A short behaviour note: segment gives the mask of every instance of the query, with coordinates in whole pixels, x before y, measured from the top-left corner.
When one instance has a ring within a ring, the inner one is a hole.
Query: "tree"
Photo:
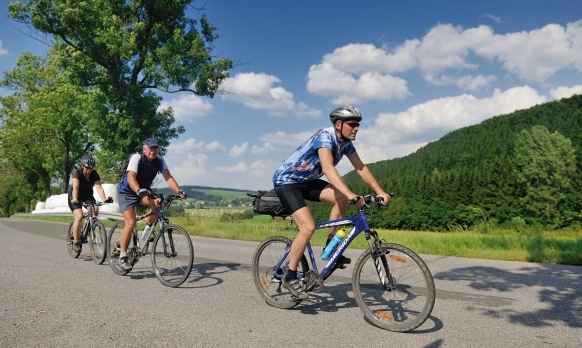
[[[92,121],[103,126],[95,135],[102,151],[101,163],[108,167],[120,167],[129,152],[138,147],[143,139],[152,136],[157,137],[162,147],[162,155],[171,138],[175,138],[184,131],[183,127],[172,127],[174,120],[172,110],[157,111],[161,98],[152,91],[157,90],[170,93],[181,92],[190,92],[200,96],[213,97],[217,89],[232,67],[232,61],[228,59],[215,59],[211,54],[213,41],[218,37],[204,14],[199,21],[185,17],[185,10],[192,0],[103,0],[81,1],[55,0],[28,0],[12,2],[8,5],[11,18],[31,26],[54,39],[54,46],[63,52],[61,64],[68,69],[83,86],[98,88],[104,97],[106,111]]]
[[[61,194],[67,191],[70,173],[73,167],[83,155],[89,154],[95,148],[95,141],[91,138],[87,120],[95,117],[100,108],[95,102],[97,92],[93,92],[74,84],[68,71],[54,64],[58,56],[52,49],[45,60],[26,52],[19,58],[15,69],[4,73],[4,78],[0,84],[11,88],[16,92],[12,95],[1,98],[0,118],[3,124],[0,133],[0,143],[3,150],[2,154],[22,173],[32,187],[37,187],[44,192],[43,199],[51,195],[51,182],[61,182]]]
[[[557,132],[551,133],[545,126],[535,126],[528,130],[524,130],[519,133],[516,139],[515,146],[514,171],[518,186],[520,207],[525,217],[539,219],[545,223],[558,223],[561,216],[560,205],[565,200],[567,195],[572,190],[572,181],[576,174],[576,160],[575,151],[570,140]]]

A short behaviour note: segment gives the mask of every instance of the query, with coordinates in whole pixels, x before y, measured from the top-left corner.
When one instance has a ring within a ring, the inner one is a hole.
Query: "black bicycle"
[[[88,211],[83,214],[83,221],[80,238],[81,246],[84,244],[89,243],[93,261],[98,264],[102,264],[106,258],[107,235],[105,227],[98,216],[95,213],[95,207],[103,205],[105,203],[99,202],[87,201],[82,203],[83,207]],[[81,253],[82,248],[78,252],[74,250],[74,243],[73,226],[74,222],[70,222],[66,239],[67,243],[67,248],[70,256],[77,259]]]
[[[382,206],[378,198],[366,196],[364,205],[355,216],[317,223],[316,229],[338,226],[352,225],[351,230],[333,253],[321,272],[318,270],[311,244],[307,243],[306,254],[302,256],[297,271],[298,277],[307,292],[321,292],[324,282],[336,269],[346,267],[337,260],[359,233],[364,232],[369,248],[363,252],[355,264],[352,276],[352,286],[357,304],[365,315],[374,325],[390,331],[403,332],[412,330],[423,324],[432,311],[435,299],[435,287],[431,273],[424,261],[413,251],[401,245],[379,239],[378,233],[370,228],[365,212],[375,202],[378,207]],[[260,294],[269,305],[279,308],[288,309],[297,306],[302,300],[296,298],[283,286],[282,281],[287,271],[292,240],[282,236],[272,236],[260,243],[253,257],[252,270],[255,285]]]
[[[164,217],[164,211],[175,199],[180,199],[179,195],[171,195],[167,196],[151,193],[150,198],[159,199],[158,207],[146,214],[136,218],[138,222],[152,215],[156,215],[153,226],[146,235],[142,235],[141,242],[137,228],[133,228],[132,243],[127,251],[128,261],[132,266],[138,262],[141,256],[146,256],[150,243],[153,243],[151,257],[152,265],[155,275],[163,285],[170,287],[176,287],[182,284],[190,275],[194,259],[194,252],[190,235],[181,227],[170,223],[168,218]],[[125,275],[130,272],[121,268],[118,264],[120,246],[119,242],[122,231],[125,225],[124,221],[119,221],[109,230],[107,253],[112,270],[119,275]]]

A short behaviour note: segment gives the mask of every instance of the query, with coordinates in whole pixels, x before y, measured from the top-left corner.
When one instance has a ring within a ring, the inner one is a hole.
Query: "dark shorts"
[[[73,212],[74,210],[81,209],[83,208],[82,203],[83,202],[92,201],[90,202],[96,203],[96,201],[94,197],[88,197],[90,198],[83,197],[79,198],[79,202],[75,204],[71,203],[71,201],[72,197],[70,195],[68,198],[68,205],[71,211]]]
[[[133,209],[138,206],[141,198],[135,193],[131,193],[121,192],[118,191],[118,195],[117,199],[118,205],[119,203],[120,210],[122,213],[129,210]]]
[[[317,179],[309,182],[293,184],[287,184],[276,186],[274,189],[288,213],[292,214],[296,211],[306,206],[305,200],[307,200],[319,202],[321,193],[326,186],[331,183],[321,179]]]

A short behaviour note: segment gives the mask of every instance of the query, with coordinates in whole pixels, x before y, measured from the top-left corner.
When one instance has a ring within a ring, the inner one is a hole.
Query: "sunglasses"
[[[346,124],[352,128],[355,128],[360,126],[360,123],[358,122],[344,122],[344,124]]]

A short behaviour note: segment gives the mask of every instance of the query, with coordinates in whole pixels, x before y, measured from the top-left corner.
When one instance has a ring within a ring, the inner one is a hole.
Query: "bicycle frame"
[[[336,263],[340,255],[342,255],[352,241],[362,232],[369,233],[370,227],[367,221],[366,215],[364,210],[359,210],[358,214],[353,216],[317,223],[315,224],[316,230],[328,227],[342,226],[347,225],[353,225],[353,227],[342,242],[336,249],[323,269],[319,272],[311,243],[308,241],[306,249],[309,255],[311,266],[323,279],[327,279],[335,269]],[[291,248],[291,244],[289,244],[276,267],[281,268],[289,253]],[[302,279],[305,275],[298,273],[298,277]],[[281,279],[285,276],[281,275],[277,277]]]

